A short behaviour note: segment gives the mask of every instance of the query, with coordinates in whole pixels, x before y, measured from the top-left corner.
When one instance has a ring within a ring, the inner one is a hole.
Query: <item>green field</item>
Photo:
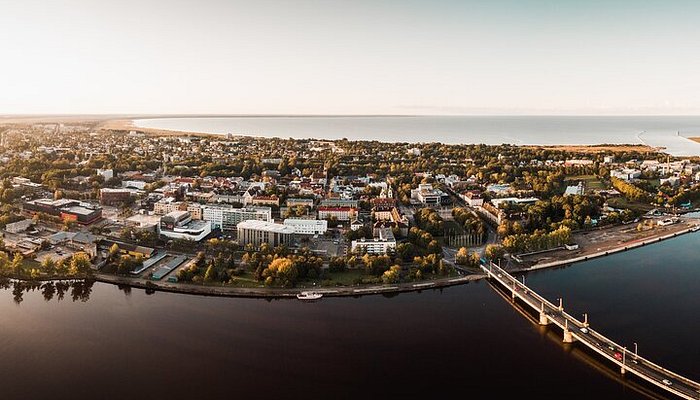
[[[597,177],[593,175],[577,175],[573,176],[567,176],[565,179],[567,185],[575,185],[580,181],[584,181],[584,184],[587,190],[603,190],[607,189],[606,185]]]

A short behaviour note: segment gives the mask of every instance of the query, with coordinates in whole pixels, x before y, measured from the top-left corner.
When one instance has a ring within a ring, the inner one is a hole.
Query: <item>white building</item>
[[[391,229],[386,228],[379,230],[379,236],[372,239],[367,239],[363,238],[358,240],[353,240],[351,243],[351,252],[359,254],[365,253],[370,254],[386,254],[395,252],[396,248],[396,241],[392,232]]]
[[[127,188],[133,188],[143,190],[145,189],[146,182],[145,181],[131,180],[126,180],[122,181],[122,187]]]
[[[271,211],[271,207],[253,207],[235,208],[231,206],[223,205],[204,205],[202,208],[202,219],[210,222],[212,229],[220,229],[224,231],[233,231],[239,223],[248,220],[256,220],[270,222],[272,221]]]
[[[175,211],[161,217],[160,221],[159,230],[160,235],[172,239],[182,239],[198,241],[203,239],[211,233],[211,224],[206,221],[197,220],[193,220],[189,211]]]
[[[293,228],[296,234],[321,235],[327,231],[328,227],[328,221],[326,220],[301,219],[297,218],[287,218],[283,222],[285,226],[289,226]]]
[[[294,228],[282,224],[278,224],[270,222],[254,220],[247,220],[237,224],[237,236],[239,244],[243,245],[250,244],[258,246],[263,243],[267,243],[274,247],[284,244],[290,244],[294,236]]]
[[[610,171],[610,176],[618,178],[627,181],[641,177],[641,171],[637,169],[623,168],[625,169],[618,169]]]
[[[411,199],[416,201],[422,204],[429,205],[436,205],[440,204],[442,196],[445,195],[441,190],[433,188],[432,184],[419,184],[418,189],[411,189]]]
[[[96,172],[97,175],[99,175],[103,176],[104,180],[106,181],[113,178],[114,176],[114,174],[113,169],[97,169]]]
[[[492,199],[491,202],[496,208],[500,208],[500,204],[509,204],[530,205],[536,203],[540,199],[533,197],[522,198],[510,197],[502,198]]]
[[[564,196],[573,195],[583,195],[585,190],[582,180],[577,185],[567,186],[565,190]]]

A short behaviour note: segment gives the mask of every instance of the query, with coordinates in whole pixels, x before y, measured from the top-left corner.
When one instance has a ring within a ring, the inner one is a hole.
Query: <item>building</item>
[[[102,218],[102,208],[88,203],[81,202],[77,200],[67,199],[54,200],[47,198],[29,201],[23,203],[23,210],[27,213],[31,215],[42,213],[58,217],[65,221],[75,221],[83,225],[87,225],[97,221]]]
[[[41,191],[43,189],[43,185],[37,183],[31,182],[31,180],[27,178],[21,177],[13,177],[11,182],[14,187],[21,187],[29,190],[35,192]]]
[[[432,184],[419,184],[418,189],[411,189],[411,200],[426,205],[437,205],[441,204],[443,197],[447,196],[444,192],[438,189],[433,188]]]
[[[349,221],[355,218],[357,212],[357,208],[347,207],[335,207],[323,206],[318,208],[318,219],[327,219],[334,218],[339,221]]]
[[[142,190],[146,189],[145,188],[146,183],[145,181],[133,180],[125,180],[123,181],[122,182],[122,187],[125,188],[132,188]]]
[[[385,228],[378,231],[378,236],[372,239],[367,239],[363,238],[358,240],[353,240],[351,243],[351,251],[356,254],[361,254],[365,253],[370,254],[378,254],[380,255],[393,253],[396,249],[396,241],[391,229]]]
[[[392,220],[392,211],[396,208],[392,206],[378,205],[372,208],[372,214],[375,220]]]
[[[100,191],[100,203],[103,205],[107,205],[112,206],[122,204],[129,201],[131,198],[131,191],[127,189],[121,189],[101,188]]]
[[[491,184],[487,185],[486,190],[493,193],[497,195],[501,195],[506,194],[512,191],[510,184]]]
[[[327,231],[328,227],[328,221],[326,220],[305,219],[293,218],[288,218],[284,220],[284,225],[292,227],[294,229],[294,233],[298,234],[317,235],[322,235]]]
[[[477,190],[473,190],[460,194],[460,196],[469,206],[474,207],[478,207],[483,205],[484,200],[481,192]]]
[[[202,240],[211,233],[211,224],[207,221],[193,220],[189,211],[174,211],[161,217],[159,228],[160,235],[172,239],[182,239],[198,241]]]
[[[320,207],[346,207],[358,209],[358,201],[350,199],[323,199],[320,203]]]
[[[111,179],[114,177],[114,173],[113,169],[98,169],[100,168],[96,169],[96,174],[99,175],[103,176],[104,180],[106,181]]]
[[[582,180],[577,185],[569,186],[566,187],[564,194],[564,196],[573,195],[584,195],[585,191],[585,188]]]
[[[610,176],[618,178],[627,181],[641,177],[641,171],[637,169],[624,168],[622,169],[610,170]]]
[[[202,211],[202,219],[211,223],[211,229],[220,229],[223,231],[234,231],[240,222],[248,220],[256,220],[270,222],[272,221],[271,211],[271,207],[252,207],[236,208],[226,205],[205,205],[201,207]]]
[[[496,208],[500,208],[501,204],[509,204],[526,205],[530,205],[536,203],[540,199],[533,197],[522,198],[510,197],[502,198],[492,199],[491,202]]]
[[[178,202],[174,197],[165,197],[160,200],[154,204],[153,212],[157,215],[165,215],[170,213],[174,211],[187,211],[187,204],[182,202]]]
[[[286,225],[263,221],[251,220],[247,220],[237,224],[237,235],[239,244],[244,245],[251,244],[257,247],[263,243],[267,243],[274,247],[281,245],[288,245],[292,243],[294,236],[294,228]]]
[[[257,195],[252,197],[250,204],[255,205],[271,206],[275,206],[278,207],[279,205],[279,199],[280,198],[275,195],[269,196],[257,196]]]
[[[301,206],[311,208],[313,208],[314,204],[314,199],[308,198],[288,198],[286,202],[286,206],[289,207],[294,207]]]
[[[5,230],[10,233],[17,233],[22,232],[26,230],[33,224],[33,220],[31,219],[25,219],[17,222],[11,223],[10,223],[5,226]]]

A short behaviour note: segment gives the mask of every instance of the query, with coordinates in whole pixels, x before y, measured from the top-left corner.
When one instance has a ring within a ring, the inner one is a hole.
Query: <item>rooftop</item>
[[[292,234],[295,232],[293,227],[275,223],[263,221],[255,220],[247,220],[239,223],[237,226],[240,229],[250,229],[259,230],[278,233],[285,234]]]

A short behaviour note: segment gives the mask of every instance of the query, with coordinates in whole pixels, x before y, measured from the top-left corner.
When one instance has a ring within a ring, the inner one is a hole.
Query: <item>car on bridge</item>
[[[662,382],[664,384],[671,387],[672,383],[671,381],[667,379],[663,379]]]
[[[614,358],[620,361],[623,359],[623,355],[619,352],[617,352],[614,354]]]
[[[588,333],[588,329],[586,327],[582,327],[581,329],[580,327],[580,332],[585,334]]]

